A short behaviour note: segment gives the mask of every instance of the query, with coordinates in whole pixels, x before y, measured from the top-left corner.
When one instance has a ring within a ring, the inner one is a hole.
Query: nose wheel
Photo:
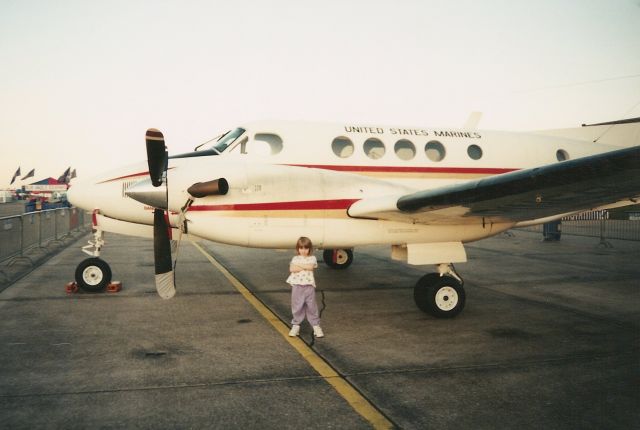
[[[417,283],[414,288],[414,300],[419,309],[436,317],[441,318],[452,318],[459,314],[464,308],[466,297],[462,282],[449,275],[442,276],[438,273],[431,273],[422,277]]]
[[[75,278],[77,285],[85,291],[90,292],[99,292],[104,290],[111,281],[112,273],[110,267],[105,261],[96,257],[83,260],[77,267],[75,273]]]

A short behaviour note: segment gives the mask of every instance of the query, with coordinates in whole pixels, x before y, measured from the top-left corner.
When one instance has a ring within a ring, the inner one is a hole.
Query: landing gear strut
[[[419,309],[436,317],[441,318],[452,318],[459,314],[464,308],[466,295],[463,286],[463,282],[450,264],[442,264],[438,266],[438,273],[430,273],[422,277],[417,283],[414,288],[414,300]]]
[[[94,236],[93,241],[89,240],[89,245],[83,247],[81,250],[92,257],[84,260],[77,266],[75,273],[75,278],[77,285],[85,291],[90,292],[99,292],[104,290],[111,282],[112,274],[110,267],[105,261],[99,258],[101,248],[104,244],[103,233],[101,229],[95,228],[93,234]]]
[[[336,269],[345,269],[351,265],[353,261],[353,254],[352,250],[348,249],[326,249],[323,253],[323,259],[326,264],[331,268]]]

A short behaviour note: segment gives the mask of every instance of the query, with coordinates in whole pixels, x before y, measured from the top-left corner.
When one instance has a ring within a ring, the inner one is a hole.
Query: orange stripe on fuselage
[[[295,201],[281,202],[252,203],[238,204],[202,205],[193,205],[189,208],[189,212],[209,212],[213,216],[236,217],[248,218],[269,216],[271,218],[344,218],[348,217],[347,210],[351,205],[360,199],[340,199],[334,200]]]
[[[316,210],[327,210],[346,209],[360,199],[339,199],[337,200],[324,200],[302,201],[275,202],[253,203],[230,204],[210,205],[192,205],[188,211],[293,211]]]
[[[221,211],[223,210],[206,212],[206,217],[217,218],[257,218],[280,219],[342,219],[349,218],[346,208],[341,210],[300,210],[278,211],[232,211],[234,210]]]

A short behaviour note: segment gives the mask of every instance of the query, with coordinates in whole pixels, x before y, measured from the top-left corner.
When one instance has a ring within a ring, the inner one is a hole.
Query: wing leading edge
[[[441,224],[468,224],[481,218],[487,222],[519,222],[535,220],[573,212],[582,211],[627,200],[633,203],[640,195],[640,146],[627,148],[538,167],[516,171],[455,185],[398,196],[362,200],[349,207],[349,215],[353,217],[388,219],[409,222]]]

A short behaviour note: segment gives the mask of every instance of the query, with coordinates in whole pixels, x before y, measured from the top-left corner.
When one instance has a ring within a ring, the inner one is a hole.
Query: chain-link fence
[[[47,246],[50,242],[62,239],[73,232],[90,227],[90,217],[83,211],[76,208],[59,208],[28,213],[0,218],[0,263],[12,258],[24,256],[26,252],[33,248]]]
[[[603,240],[610,239],[616,239],[640,241],[640,221],[634,220],[617,220],[611,219],[589,220],[581,220],[563,219],[559,226],[559,231],[564,235],[575,235],[595,237],[599,237]],[[524,228],[524,230],[543,233],[543,224]]]

